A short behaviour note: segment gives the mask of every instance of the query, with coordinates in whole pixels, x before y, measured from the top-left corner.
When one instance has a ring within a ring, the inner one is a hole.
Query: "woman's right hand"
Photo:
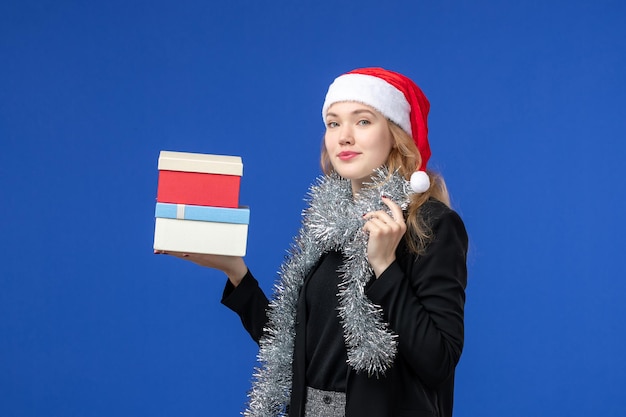
[[[225,273],[233,285],[237,286],[246,274],[248,269],[242,257],[220,255],[189,253],[169,251],[155,250],[154,254],[167,254],[185,260],[190,261],[198,265],[219,270]]]

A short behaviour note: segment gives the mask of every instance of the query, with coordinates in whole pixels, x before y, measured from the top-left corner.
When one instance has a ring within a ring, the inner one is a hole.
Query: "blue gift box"
[[[189,253],[196,253],[238,256],[244,256],[246,252],[247,236],[250,213],[249,208],[243,207],[235,209],[230,208],[164,203],[157,203],[155,210],[155,224],[154,249],[159,250]]]
[[[163,203],[156,203],[155,217],[160,218],[167,218],[185,220],[191,220],[217,222],[222,223],[245,224],[249,224],[250,212],[249,208],[243,207],[235,209],[231,208],[178,204]]]

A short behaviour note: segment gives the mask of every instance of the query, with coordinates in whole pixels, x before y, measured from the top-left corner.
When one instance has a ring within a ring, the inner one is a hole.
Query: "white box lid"
[[[237,156],[231,156],[207,154],[169,151],[161,151],[158,162],[158,169],[163,170],[206,173],[241,176],[243,175],[243,166],[241,157]]]

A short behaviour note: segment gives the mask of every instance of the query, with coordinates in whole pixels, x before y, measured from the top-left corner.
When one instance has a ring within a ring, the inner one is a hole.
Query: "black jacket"
[[[416,417],[427,416],[452,417],[454,372],[462,351],[464,336],[464,315],[465,289],[467,280],[466,259],[468,240],[463,223],[457,214],[438,201],[430,199],[420,210],[431,226],[433,237],[422,256],[410,253],[402,243],[396,253],[397,260],[377,279],[373,279],[366,289],[366,294],[372,302],[382,307],[385,319],[398,337],[398,353],[394,364],[384,377],[369,377],[365,374],[350,371],[347,380],[347,394],[346,417]],[[228,282],[221,302],[237,313],[246,329],[255,341],[259,342],[265,323],[268,300],[249,271],[237,289]],[[292,389],[289,416],[299,417],[304,415],[305,389],[304,336],[306,313],[303,302],[298,303]]]

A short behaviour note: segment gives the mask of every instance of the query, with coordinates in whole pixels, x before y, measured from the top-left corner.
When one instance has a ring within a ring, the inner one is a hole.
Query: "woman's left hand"
[[[369,239],[367,249],[367,254],[369,262],[372,267],[377,278],[387,269],[396,258],[395,252],[407,228],[401,207],[386,197],[382,197],[382,201],[391,209],[391,216],[384,211],[375,211],[367,213],[363,216],[366,221],[363,230],[369,234]]]

